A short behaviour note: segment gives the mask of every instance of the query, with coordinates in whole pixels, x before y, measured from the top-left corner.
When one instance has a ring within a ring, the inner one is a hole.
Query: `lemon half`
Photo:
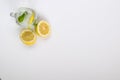
[[[36,29],[36,33],[40,36],[44,38],[48,37],[50,34],[50,26],[48,22],[44,21],[40,21],[37,25]]]
[[[20,34],[20,38],[23,43],[27,45],[31,45],[35,44],[36,40],[36,36],[34,32],[30,29],[23,29]]]

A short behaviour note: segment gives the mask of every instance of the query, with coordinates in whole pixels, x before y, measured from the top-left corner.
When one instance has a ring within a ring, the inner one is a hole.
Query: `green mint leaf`
[[[21,22],[19,23],[23,22],[23,21],[25,17],[28,13],[25,11],[22,15],[18,17],[18,22]]]

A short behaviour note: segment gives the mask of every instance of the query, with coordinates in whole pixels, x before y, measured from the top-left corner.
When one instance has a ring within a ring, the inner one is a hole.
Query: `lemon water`
[[[33,26],[35,19],[35,15],[36,17],[34,10],[33,10],[29,8],[22,8],[24,7],[20,8],[15,12],[10,13],[10,15],[16,19],[16,23],[22,27],[26,28],[27,27],[33,27]]]

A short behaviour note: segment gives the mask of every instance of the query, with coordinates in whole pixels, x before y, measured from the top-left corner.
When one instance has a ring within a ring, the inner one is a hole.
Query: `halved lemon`
[[[36,31],[38,35],[44,38],[48,37],[50,33],[50,26],[48,22],[44,21],[40,21],[37,25],[36,27]]]
[[[36,40],[36,36],[34,32],[30,29],[23,29],[20,34],[20,38],[23,43],[27,45],[31,45],[35,44]]]

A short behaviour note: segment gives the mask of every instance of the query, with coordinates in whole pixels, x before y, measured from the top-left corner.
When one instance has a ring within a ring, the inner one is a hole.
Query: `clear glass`
[[[22,27],[29,27],[33,26],[36,19],[36,16],[35,11],[29,8],[21,7],[23,8],[20,8],[15,12],[10,13],[10,16],[14,17],[16,21],[16,23]]]

